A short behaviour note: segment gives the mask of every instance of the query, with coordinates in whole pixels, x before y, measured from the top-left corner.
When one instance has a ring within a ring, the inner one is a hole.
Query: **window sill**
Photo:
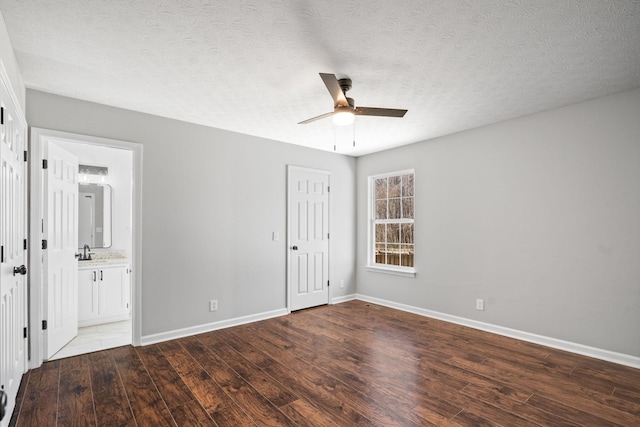
[[[410,268],[402,269],[396,269],[377,266],[368,265],[364,267],[368,271],[378,273],[401,276],[406,277],[415,277],[416,273],[415,269]]]

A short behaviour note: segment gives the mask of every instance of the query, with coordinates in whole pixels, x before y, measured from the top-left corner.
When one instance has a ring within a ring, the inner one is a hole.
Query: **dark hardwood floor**
[[[127,346],[51,362],[25,375],[12,425],[23,426],[325,426],[527,426],[532,425],[555,426],[640,426],[640,370],[634,369],[358,301],[300,311],[287,316],[143,347]]]

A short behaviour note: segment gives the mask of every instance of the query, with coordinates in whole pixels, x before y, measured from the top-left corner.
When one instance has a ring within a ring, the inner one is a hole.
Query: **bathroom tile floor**
[[[52,357],[48,360],[54,360],[97,351],[108,349],[125,345],[132,343],[132,331],[131,320],[116,322],[78,328],[78,335]]]

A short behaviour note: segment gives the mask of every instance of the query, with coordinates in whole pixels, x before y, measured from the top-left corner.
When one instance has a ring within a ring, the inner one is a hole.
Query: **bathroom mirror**
[[[112,198],[112,190],[110,185],[102,184],[89,184],[79,183],[78,210],[78,246],[81,250],[86,243],[92,248],[108,248],[112,245],[111,220]]]

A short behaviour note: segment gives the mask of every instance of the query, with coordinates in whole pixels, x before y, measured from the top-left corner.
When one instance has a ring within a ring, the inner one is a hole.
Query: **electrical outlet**
[[[339,283],[339,288],[342,288],[340,289],[344,288],[345,284],[344,285],[344,280],[340,280]]]
[[[216,300],[210,300],[209,305],[209,310],[210,312],[217,311],[218,307],[218,301]]]
[[[482,311],[484,311],[484,300],[482,299],[477,299],[476,302],[476,309]]]

